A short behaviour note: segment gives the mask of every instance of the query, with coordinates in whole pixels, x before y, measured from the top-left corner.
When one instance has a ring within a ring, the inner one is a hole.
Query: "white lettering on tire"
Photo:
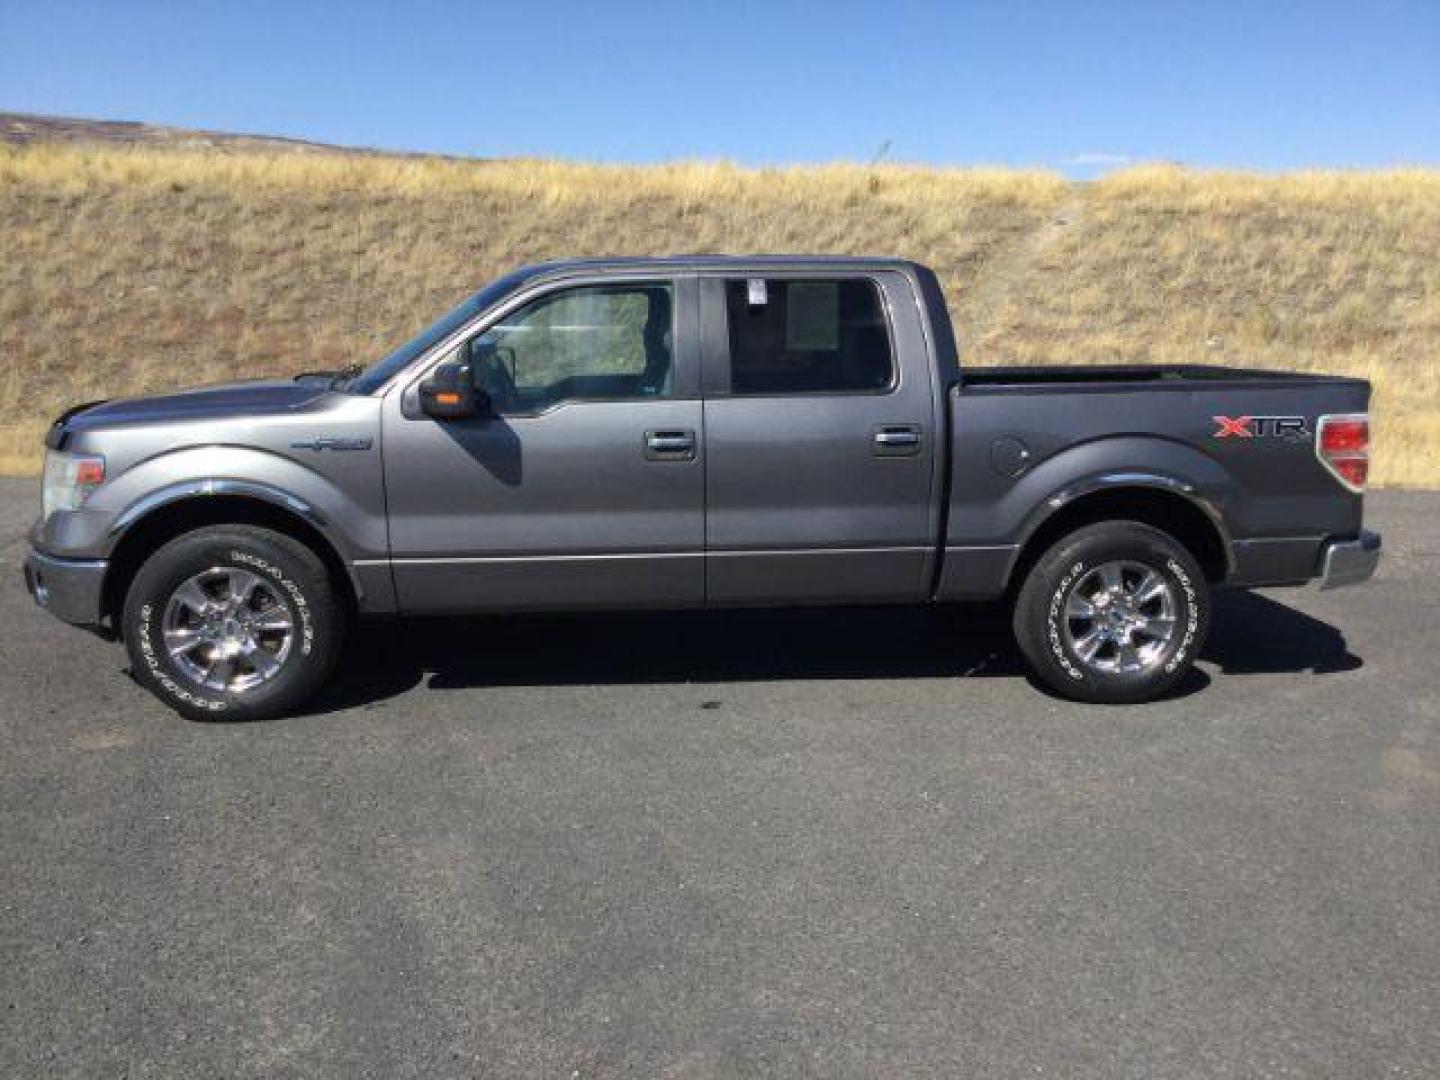
[[[314,632],[310,607],[299,586],[284,575],[281,569],[254,555],[236,550],[232,550],[229,555],[236,561],[252,566],[274,578],[290,597],[295,606],[301,622],[301,656],[309,656],[313,650]]]
[[[137,640],[148,671],[154,681],[168,693],[180,700],[211,712],[221,712],[229,707],[228,699],[200,695],[177,682],[166,669],[152,639],[154,629],[154,608],[150,603],[141,605]],[[299,616],[301,627],[301,656],[310,656],[314,647],[314,631],[312,611],[299,585],[288,578],[280,568],[255,555],[232,549],[228,554],[233,561],[250,566],[271,577],[284,589]]]
[[[1060,609],[1070,587],[1087,569],[1086,562],[1078,561],[1071,566],[1065,576],[1061,578],[1052,594],[1047,614],[1047,640],[1052,653],[1065,672],[1072,680],[1083,681],[1085,675],[1070,659],[1062,643],[1059,632]]]
[[[199,696],[176,682],[162,665],[151,638],[153,627],[153,606],[147,603],[141,606],[138,630],[138,643],[149,673],[156,683],[177,699],[212,712],[221,712],[229,706],[227,700]]]
[[[1174,558],[1167,558],[1166,567],[1177,579],[1185,594],[1187,618],[1185,632],[1177,649],[1164,668],[1167,674],[1175,672],[1185,660],[1198,634],[1199,608],[1195,589],[1190,577],[1182,566]]]
[[[1052,593],[1047,613],[1047,640],[1051,651],[1062,668],[1072,680],[1082,681],[1085,675],[1071,660],[1062,642],[1059,631],[1062,605],[1071,586],[1088,568],[1084,561],[1076,561],[1059,581]],[[1175,577],[1184,592],[1186,616],[1185,631],[1177,648],[1164,667],[1166,674],[1173,674],[1186,660],[1198,634],[1199,626],[1199,607],[1193,581],[1182,565],[1168,556],[1164,567]]]

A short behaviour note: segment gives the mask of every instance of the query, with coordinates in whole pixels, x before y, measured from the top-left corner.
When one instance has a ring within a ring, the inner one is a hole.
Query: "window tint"
[[[892,352],[878,289],[873,281],[860,279],[799,280],[755,278],[726,281],[732,392],[736,394],[771,394],[837,392],[873,392],[890,386],[893,378]]]
[[[470,342],[469,357],[478,385],[489,394],[497,412],[534,412],[563,400],[668,396],[672,387],[672,293],[669,284],[623,284],[579,287],[549,294],[517,310]]]

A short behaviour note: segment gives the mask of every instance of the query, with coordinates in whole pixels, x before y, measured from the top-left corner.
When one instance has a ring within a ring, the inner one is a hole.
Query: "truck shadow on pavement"
[[[828,608],[450,618],[361,625],[353,635],[337,675],[306,712],[321,713],[375,703],[423,685],[430,690],[515,686],[605,685],[817,679],[1028,677],[1009,630],[1008,612],[998,604],[939,608]],[[1228,674],[1345,672],[1363,666],[1334,626],[1258,594],[1230,589],[1217,593],[1211,636],[1200,658]],[[1198,669],[1171,694],[1181,697],[1204,689],[1210,677]]]

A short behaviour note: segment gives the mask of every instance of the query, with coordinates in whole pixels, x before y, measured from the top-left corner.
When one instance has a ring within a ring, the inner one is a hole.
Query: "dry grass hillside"
[[[0,151],[0,470],[33,471],[43,426],[67,403],[227,378],[327,367],[373,358],[484,281],[515,264],[565,255],[687,251],[883,253],[908,256],[935,265],[944,279],[970,363],[1208,362],[1357,374],[1374,381],[1380,434],[1375,479],[1386,484],[1440,485],[1440,172],[1321,173],[1263,177],[1143,167],[1079,188],[1041,172],[842,166],[747,170],[720,164],[608,167],[538,161],[472,162],[381,156],[124,148],[34,142]]]

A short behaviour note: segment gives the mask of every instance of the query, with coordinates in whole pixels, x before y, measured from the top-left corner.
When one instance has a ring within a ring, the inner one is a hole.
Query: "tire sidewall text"
[[[1049,590],[1044,613],[1044,642],[1054,662],[1066,678],[1076,683],[1093,683],[1101,681],[1128,682],[1151,673],[1106,673],[1088,667],[1071,648],[1062,632],[1065,622],[1065,607],[1073,589],[1084,576],[1101,563],[1111,561],[1115,556],[1108,554],[1103,557],[1080,556],[1067,561]],[[1201,632],[1200,609],[1196,584],[1190,571],[1169,553],[1147,553],[1125,555],[1167,577],[1178,600],[1177,618],[1181,631],[1177,639],[1169,644],[1159,671],[1169,678],[1193,660]]]
[[[161,598],[145,598],[136,609],[134,629],[140,659],[153,686],[182,705],[217,716],[234,708],[260,699],[283,683],[308,660],[315,648],[316,629],[313,609],[302,586],[273,559],[255,552],[229,547],[222,554],[207,558],[199,553],[183,567],[170,574]],[[188,577],[209,567],[232,565],[261,574],[278,586],[297,626],[298,639],[282,670],[273,678],[250,692],[235,695],[216,692],[197,685],[180,672],[170,659],[165,647],[161,615],[171,593]]]

